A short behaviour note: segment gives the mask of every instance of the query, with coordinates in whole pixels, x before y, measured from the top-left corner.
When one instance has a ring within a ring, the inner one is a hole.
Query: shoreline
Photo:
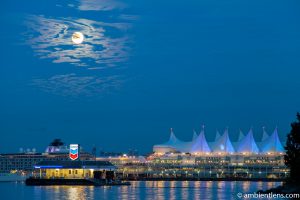
[[[262,178],[136,178],[138,179],[132,178],[128,178],[124,179],[120,179],[120,180],[127,181],[245,181],[258,182],[262,181],[263,182],[284,182],[287,180],[285,179],[280,179]]]

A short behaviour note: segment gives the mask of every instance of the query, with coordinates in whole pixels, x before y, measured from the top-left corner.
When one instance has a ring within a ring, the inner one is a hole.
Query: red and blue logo
[[[77,144],[70,144],[69,155],[69,156],[71,160],[75,160],[79,158],[79,145]]]

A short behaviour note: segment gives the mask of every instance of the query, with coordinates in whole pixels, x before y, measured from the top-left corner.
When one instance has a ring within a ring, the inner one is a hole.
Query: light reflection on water
[[[214,181],[140,181],[134,181],[131,186],[107,186],[103,187],[83,186],[26,186],[22,183],[0,183],[0,191],[2,199],[21,199],[28,200],[37,199],[35,200],[44,199],[74,200],[97,199],[138,199],[136,200],[143,199],[152,200],[156,199],[160,200],[169,199],[224,199],[237,199],[235,195],[239,192],[244,193],[252,193],[260,190],[264,190],[281,185],[281,182],[229,182],[222,181],[218,182]]]

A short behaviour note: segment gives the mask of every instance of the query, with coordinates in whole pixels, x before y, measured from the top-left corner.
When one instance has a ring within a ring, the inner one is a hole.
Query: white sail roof
[[[236,142],[232,142],[232,144],[235,150],[237,150],[240,142],[245,136],[242,131],[243,130],[239,129],[239,133],[238,138]]]
[[[253,132],[251,128],[248,133],[239,143],[238,147],[237,152],[242,153],[258,153],[259,151],[259,149],[255,141],[253,136]]]
[[[216,130],[215,142],[216,141],[221,137],[221,136],[218,130]]]
[[[193,153],[207,153],[211,152],[211,150],[206,140],[204,132],[204,130],[203,128],[199,135],[194,142],[191,147],[190,152]]]
[[[240,129],[239,132],[238,142],[242,141],[244,138],[245,137],[242,131]]]
[[[195,141],[196,140],[198,136],[195,130],[193,130],[193,134],[192,141]]]
[[[172,128],[171,127],[170,133],[170,137],[168,141],[162,144],[154,145],[154,148],[159,148],[157,147],[164,148],[170,148],[180,152],[189,152],[192,144],[193,144],[193,140],[192,142],[185,142],[178,139],[175,135]]]
[[[179,138],[178,140],[174,133],[172,127],[170,130],[170,136],[168,141],[162,144],[154,145],[154,147],[169,147],[173,148],[177,145],[176,144],[180,143],[180,142]]]
[[[267,138],[263,143],[262,145],[262,149],[261,149],[263,153],[280,152],[284,152],[284,149],[280,141],[278,134],[277,128],[276,127],[272,135]]]
[[[284,149],[280,140],[278,136],[277,127],[271,136],[268,136],[264,128],[263,133],[262,142],[255,142],[253,135],[252,128],[245,137],[240,130],[238,141],[233,143],[230,140],[228,132],[228,129],[225,130],[223,135],[221,137],[218,130],[216,134],[216,139],[214,142],[208,143],[206,139],[204,129],[204,125],[199,135],[194,131],[192,141],[187,142],[179,140],[175,135],[171,128],[169,140],[167,142],[153,146],[154,151],[159,152],[175,152],[175,151],[187,153],[208,152],[232,153],[236,152],[241,153],[258,153],[260,149],[264,153],[280,152],[284,152]]]
[[[224,132],[224,134],[215,142],[214,147],[214,152],[233,153],[235,152],[235,151],[233,146],[230,140],[228,133],[228,129],[227,128]]]
[[[265,129],[265,127],[263,127],[263,131],[262,142],[264,142],[267,138],[268,140],[269,135],[267,133]]]

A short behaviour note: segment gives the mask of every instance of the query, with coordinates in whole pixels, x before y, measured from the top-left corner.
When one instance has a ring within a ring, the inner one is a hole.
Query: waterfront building
[[[46,152],[43,153],[29,152],[12,153],[0,154],[0,173],[8,173],[15,170],[20,171],[32,171],[34,165],[35,165],[40,162],[45,161],[66,161],[70,160],[69,155],[69,148],[62,143],[58,143],[56,146],[57,143],[52,143],[46,148]],[[80,160],[95,160],[94,156],[87,152],[85,152],[81,150],[80,155]]]
[[[254,138],[252,129],[245,135],[240,131],[237,142],[231,142],[227,128],[221,137],[217,130],[215,141],[207,143],[203,127],[198,137],[190,142],[192,144],[188,150],[180,148],[184,142],[179,140],[171,129],[169,142],[153,146],[153,154],[147,157],[147,171],[144,173],[151,177],[163,177],[172,178],[177,177],[220,178],[224,178],[228,177],[233,178],[273,178],[278,179],[287,177],[289,172],[284,162],[284,150],[281,142],[278,136],[277,127],[274,131],[273,134],[269,136],[263,127],[263,134],[262,141],[257,142]],[[184,143],[189,145],[189,142]]]
[[[233,146],[229,137],[228,130],[229,129],[225,129],[224,134],[216,141],[215,142],[212,146],[213,148],[213,152],[218,153],[234,153],[235,150],[234,150]]]
[[[193,140],[188,142],[180,141],[175,135],[172,128],[171,131],[170,136],[168,141],[162,144],[158,144],[153,146],[153,152],[157,154],[176,153],[188,153],[195,154],[193,153],[229,154],[254,154],[279,153],[284,153],[284,149],[280,140],[278,136],[277,127],[271,136],[268,136],[263,128],[263,134],[262,141],[257,142],[254,138],[252,129],[251,128],[246,136],[244,136],[241,130],[237,141],[233,143],[230,138],[229,133],[227,128],[221,137],[217,130],[215,141],[211,142],[207,142],[204,131],[204,126],[199,134],[196,138],[194,133]]]
[[[241,139],[238,143],[237,152],[245,154],[255,154],[259,153],[259,150],[257,145],[255,141],[253,136],[253,132],[252,129],[250,129],[247,135]]]
[[[236,142],[238,142],[242,141],[245,136],[244,135],[241,129],[239,132],[239,134],[238,141]]]
[[[32,170],[34,165],[42,161],[60,161],[69,160],[69,156],[68,153],[12,153],[10,154],[0,154],[0,172],[4,172],[6,173],[15,170],[19,170],[28,171]],[[82,152],[80,155],[80,159],[83,160],[92,160],[95,158],[90,153]]]
[[[205,137],[204,130],[202,130],[199,135],[200,136],[198,136],[193,140],[190,151],[192,153],[207,153],[211,152],[211,150],[207,142]]]
[[[97,156],[96,161],[106,161],[110,162],[118,167],[120,167],[124,165],[130,165],[141,164],[145,164],[147,161],[145,157],[143,156],[130,156],[126,154],[122,154],[124,155],[116,156],[98,157]]]
[[[70,160],[66,161],[44,161],[40,162],[34,166],[35,171],[34,173],[34,177],[42,178],[47,179],[56,179],[60,178],[65,179],[73,179],[92,178],[107,179],[108,175],[109,176],[113,177],[112,174],[116,168],[114,165],[107,161],[73,161]]]
[[[87,185],[100,186],[111,185],[109,186],[118,185],[130,185],[130,182],[123,182],[117,179],[116,180],[115,171],[116,167],[109,162],[105,161],[81,161],[77,159],[74,160],[72,156],[72,151],[70,151],[70,160],[66,161],[43,161],[35,165],[34,168],[35,169],[30,177],[25,180],[26,185]],[[73,148],[70,144],[70,149]]]
[[[263,131],[262,140],[260,141],[264,142],[269,136],[265,129],[265,127],[263,127]]]
[[[105,156],[97,157],[96,160],[99,161],[107,161],[111,163],[117,167],[116,172],[116,176],[120,178],[125,178],[125,179],[129,178],[133,178],[141,177],[145,174],[146,174],[148,167],[148,163],[147,159],[143,156],[130,156],[126,154],[122,154],[124,155],[114,156]]]
[[[262,152],[265,153],[269,153],[284,152],[284,149],[280,140],[278,136],[277,128],[276,128],[273,133],[273,134],[269,136],[264,140],[262,142]]]

